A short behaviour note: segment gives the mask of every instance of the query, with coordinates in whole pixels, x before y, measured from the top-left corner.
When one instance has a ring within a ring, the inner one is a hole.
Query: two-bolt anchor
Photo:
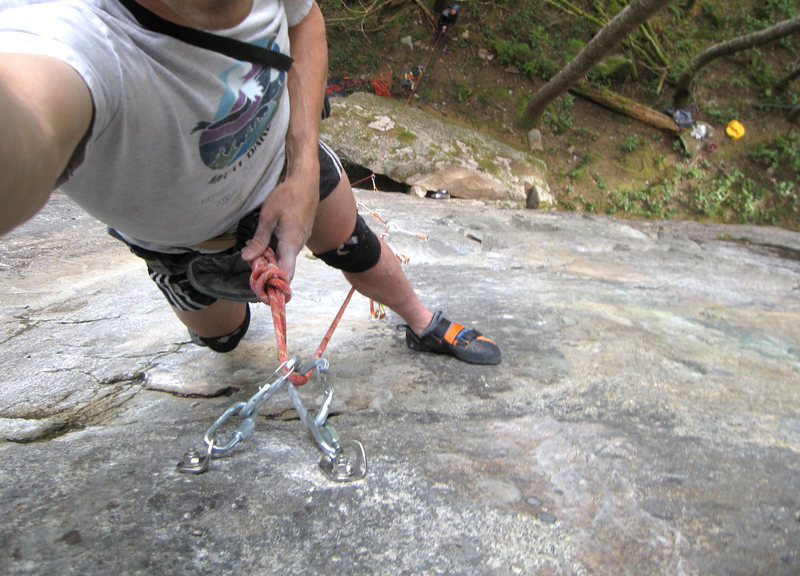
[[[228,407],[206,431],[203,438],[205,450],[189,449],[177,466],[179,472],[200,474],[206,471],[213,456],[225,453],[247,437],[255,427],[255,417],[258,409],[286,384],[288,393],[301,420],[311,433],[323,455],[318,466],[330,480],[337,482],[352,482],[365,478],[367,471],[366,454],[363,445],[358,440],[341,440],[333,426],[327,420],[333,399],[333,388],[327,382],[328,361],[321,358],[315,358],[300,367],[301,358],[296,356],[284,362],[273,374],[271,381],[265,384],[246,402],[237,402]],[[305,407],[296,386],[288,382],[292,373],[307,374],[312,371],[322,381],[324,399],[316,414],[310,413]],[[232,417],[238,417],[241,421],[225,441],[217,439],[221,429]]]

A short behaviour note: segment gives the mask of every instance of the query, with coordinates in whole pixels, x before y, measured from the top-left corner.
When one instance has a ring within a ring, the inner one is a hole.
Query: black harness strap
[[[120,0],[121,4],[125,6],[145,29],[170,36],[189,44],[225,55],[237,60],[259,64],[267,67],[285,71],[290,69],[293,59],[280,52],[260,47],[256,45],[230,38],[213,34],[200,30],[176,24],[161,17],[132,0]]]

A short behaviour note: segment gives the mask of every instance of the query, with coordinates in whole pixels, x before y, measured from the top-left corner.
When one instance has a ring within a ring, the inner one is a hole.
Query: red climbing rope
[[[292,294],[287,274],[277,266],[277,261],[273,249],[269,248],[264,256],[258,258],[251,263],[251,271],[250,284],[251,288],[261,302],[269,305],[271,309],[279,362],[284,363],[289,359],[287,348],[287,334],[285,306],[290,301]],[[355,290],[352,286],[348,294],[315,353],[313,358],[321,358]],[[300,386],[306,383],[312,374],[313,370],[305,374],[291,374],[289,380],[294,386]]]

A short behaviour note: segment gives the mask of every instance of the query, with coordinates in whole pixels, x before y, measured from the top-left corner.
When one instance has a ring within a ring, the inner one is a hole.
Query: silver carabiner
[[[287,389],[290,397],[301,420],[311,432],[320,449],[331,458],[338,452],[338,438],[333,428],[325,424],[333,398],[333,388],[327,384],[327,380],[324,376],[329,365],[327,361],[321,358],[315,358],[301,368],[301,373],[306,373],[316,368],[318,374],[322,375],[324,382],[323,394],[325,398],[317,413],[312,416],[305,407],[296,387],[289,382]]]
[[[215,441],[215,437],[218,430],[232,415],[237,414],[247,404],[244,402],[236,402],[227,409],[207,430],[204,435],[204,442],[208,445],[213,445],[213,452],[225,452],[242,440],[254,429],[254,423],[252,418],[246,418],[232,434],[228,441],[218,445]]]
[[[281,364],[273,373],[271,377],[273,378],[277,377],[271,384],[263,386],[252,396],[242,408],[238,414],[244,418],[248,418],[253,416],[260,406],[264,404],[272,395],[280,389],[294,371],[296,366],[301,360],[300,356],[296,356]]]
[[[367,459],[363,445],[355,440],[348,440],[340,441],[338,434],[333,426],[327,422],[334,395],[333,387],[329,385],[325,377],[328,366],[327,362],[317,364],[318,373],[322,374],[324,399],[316,414],[312,416],[304,406],[297,388],[290,383],[286,386],[288,393],[302,421],[310,431],[323,455],[319,463],[319,467],[328,478],[335,482],[352,482],[363,479],[367,473]],[[304,366],[300,373],[307,373],[312,368]]]
[[[297,374],[304,376],[313,370],[316,370],[316,374],[321,377],[325,378],[329,367],[329,363],[326,359],[319,357],[313,357],[313,358],[301,366],[296,371]],[[295,357],[299,360],[299,357]]]

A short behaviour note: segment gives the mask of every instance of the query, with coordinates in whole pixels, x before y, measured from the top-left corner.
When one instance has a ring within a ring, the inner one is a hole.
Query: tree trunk
[[[712,46],[700,53],[690,64],[688,69],[679,77],[673,102],[676,107],[681,107],[685,105],[689,95],[689,88],[696,73],[709,63],[723,56],[727,56],[746,49],[765,44],[800,31],[800,16],[783,21],[770,27],[757,32],[738,37]]]
[[[659,10],[676,0],[634,0],[605,26],[600,30],[576,57],[565,66],[562,70],[535,93],[518,122],[518,126],[524,130],[529,130],[539,124],[542,116],[548,105],[565,92],[580,79],[598,62],[608,53],[617,47],[621,41]]]
[[[658,129],[676,133],[680,130],[672,118],[668,116],[612,91],[593,87],[584,82],[577,82],[570,91],[610,109],[635,119]]]

